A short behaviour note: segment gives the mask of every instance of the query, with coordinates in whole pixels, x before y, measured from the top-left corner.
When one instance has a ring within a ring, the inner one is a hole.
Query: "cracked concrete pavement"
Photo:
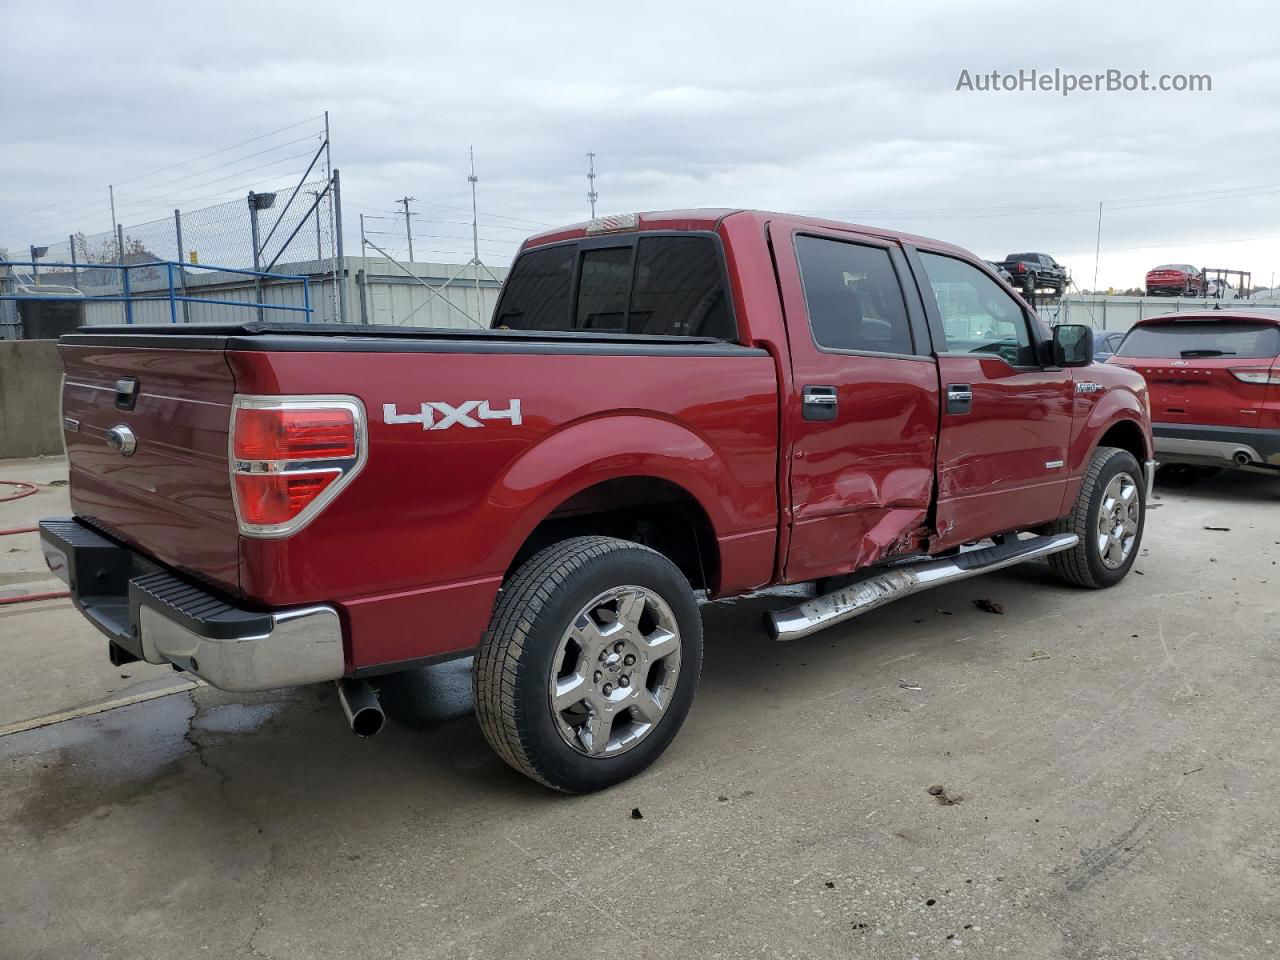
[[[467,662],[426,670],[385,693],[393,723],[372,741],[352,738],[328,686],[233,695],[202,687],[0,738],[0,958],[334,957],[553,957],[624,952],[633,957],[761,957],[1271,958],[1280,948],[1280,822],[1275,727],[1280,661],[1280,480],[1226,473],[1188,488],[1162,490],[1134,576],[1108,593],[1079,592],[1056,584],[1034,564],[940,589],[792,645],[768,642],[758,622],[762,611],[791,601],[768,595],[707,606],[704,681],[688,723],[666,756],[640,778],[590,798],[556,796],[506,768],[488,749],[470,713]],[[0,608],[1,725],[182,682],[168,668],[108,665],[100,638],[63,600]],[[0,595],[41,589],[34,536],[0,539],[0,576]],[[39,495],[0,506],[0,529],[66,510],[64,488],[44,487]],[[54,459],[0,463],[0,479],[57,480],[63,464]],[[927,791],[934,784],[963,800],[948,806]],[[977,598],[1003,604],[1003,616],[977,609]]]

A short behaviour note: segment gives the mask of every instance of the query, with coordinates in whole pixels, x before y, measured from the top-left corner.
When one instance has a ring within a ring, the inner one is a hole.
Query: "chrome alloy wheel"
[[[564,741],[578,752],[593,757],[617,756],[636,746],[658,725],[675,692],[682,657],[679,628],[670,606],[654,592],[636,585],[618,586],[597,596],[580,610],[560,642],[549,687],[549,704],[559,732]]]
[[[1142,506],[1138,483],[1127,472],[1119,472],[1111,479],[1104,492],[1099,510],[1096,537],[1098,553],[1103,564],[1109,569],[1116,569],[1122,566],[1130,556],[1136,542]]]

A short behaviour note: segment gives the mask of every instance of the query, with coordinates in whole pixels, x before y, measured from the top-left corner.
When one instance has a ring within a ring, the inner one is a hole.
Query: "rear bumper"
[[[1280,431],[1258,428],[1155,423],[1153,429],[1156,457],[1161,463],[1179,463],[1246,468],[1280,469]]]
[[[169,663],[227,691],[249,691],[337,679],[345,673],[342,627],[336,609],[323,605],[272,611],[252,611],[239,608],[102,536],[75,518],[58,518],[40,522],[41,546],[50,569],[68,585],[77,608],[126,656],[157,664]]]

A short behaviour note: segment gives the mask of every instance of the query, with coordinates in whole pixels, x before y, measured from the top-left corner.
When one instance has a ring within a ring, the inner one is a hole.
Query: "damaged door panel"
[[[877,238],[816,230],[788,230],[773,233],[796,395],[783,400],[794,414],[794,441],[790,453],[790,542],[785,575],[790,582],[849,572],[921,547],[933,491],[940,388],[936,366],[928,351],[918,299],[904,295],[905,264],[897,247]]]

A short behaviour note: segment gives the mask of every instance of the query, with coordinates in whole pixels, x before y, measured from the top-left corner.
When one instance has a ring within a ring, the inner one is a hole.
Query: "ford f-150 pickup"
[[[42,523],[43,552],[86,616],[107,636],[110,661],[168,663],[229,691],[336,680],[351,727],[364,735],[379,728],[378,678],[448,658],[474,656],[474,708],[487,739],[508,764],[547,785],[570,793],[599,789],[639,772],[665,750],[689,711],[702,663],[699,603],[773,585],[817,582],[816,596],[766,618],[775,638],[797,639],[904,595],[1038,557],[1078,587],[1109,587],[1125,577],[1140,549],[1153,447],[1145,382],[1136,371],[1092,364],[1092,331],[1077,325],[1048,330],[978,257],[945,243],[875,228],[753,211],[695,210],[612,217],[549,232],[525,241],[486,329],[473,331],[273,324],[86,327],[63,338],[63,421],[75,516]]]

